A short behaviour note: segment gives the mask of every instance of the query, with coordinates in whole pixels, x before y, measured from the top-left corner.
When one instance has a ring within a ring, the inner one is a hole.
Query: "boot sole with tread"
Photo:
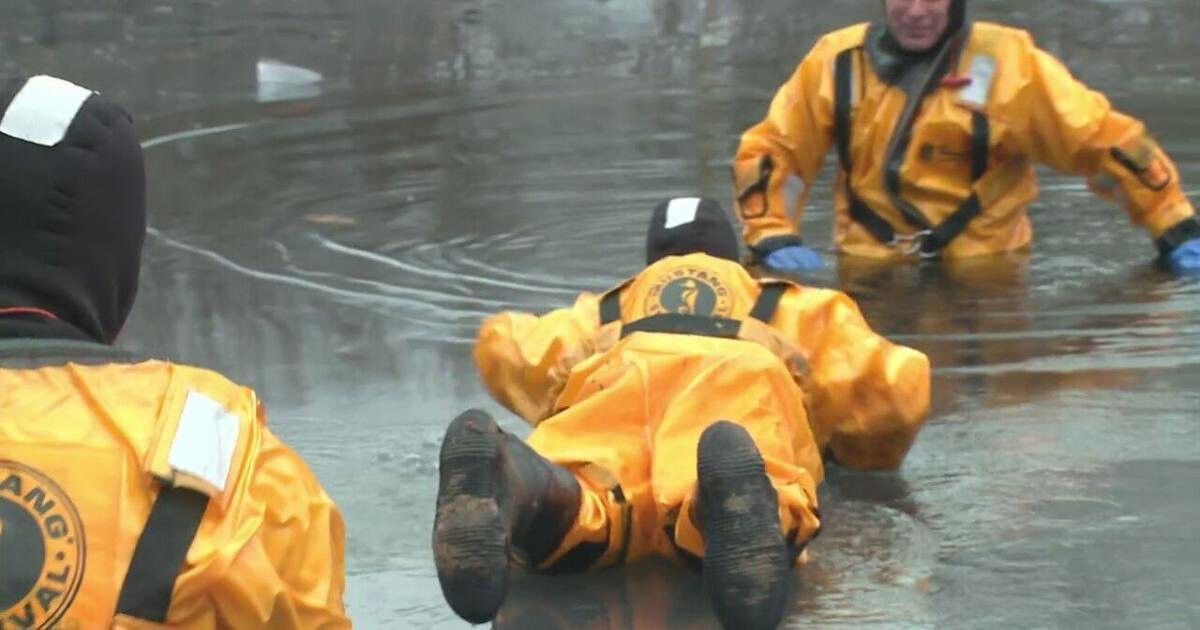
[[[509,569],[509,535],[497,493],[501,472],[501,433],[493,419],[486,412],[472,409],[458,416],[447,429],[439,456],[439,486],[433,534],[433,552],[439,580],[446,601],[461,618],[474,624],[485,623],[495,617],[507,594]]]
[[[700,438],[697,461],[700,519],[705,545],[702,571],[705,587],[716,614],[725,628],[741,630],[763,630],[776,628],[781,621],[791,589],[791,558],[780,525],[777,494],[766,473],[762,457],[750,436],[742,426],[721,420],[707,428]]]

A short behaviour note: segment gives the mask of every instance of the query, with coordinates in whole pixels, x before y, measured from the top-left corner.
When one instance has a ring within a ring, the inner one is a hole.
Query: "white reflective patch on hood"
[[[44,75],[31,77],[15,96],[0,122],[0,133],[22,140],[44,146],[54,146],[63,140],[68,129],[86,100],[92,95],[92,91],[61,79]]]
[[[675,198],[670,201],[666,210],[665,217],[664,228],[669,229],[692,222],[695,218],[701,199],[699,198],[689,197],[691,198]]]

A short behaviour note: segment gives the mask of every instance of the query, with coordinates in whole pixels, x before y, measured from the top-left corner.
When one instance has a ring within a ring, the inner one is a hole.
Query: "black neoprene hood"
[[[677,198],[663,201],[653,211],[647,234],[646,253],[646,263],[650,264],[666,256],[687,254],[700,252],[734,261],[738,260],[738,237],[725,211],[717,201],[706,198]]]
[[[48,313],[100,343],[112,343],[129,314],[137,289],[141,254],[146,228],[144,160],[129,113],[102,94],[93,94],[85,100],[59,142],[48,147],[0,131],[0,309],[37,309]],[[7,112],[28,78],[0,80],[0,116]]]

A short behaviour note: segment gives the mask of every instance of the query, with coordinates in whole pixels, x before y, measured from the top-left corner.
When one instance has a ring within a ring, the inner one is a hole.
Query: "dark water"
[[[0,71],[58,74],[110,93],[134,111],[146,143],[152,215],[143,286],[124,346],[214,368],[261,391],[276,430],[306,457],[347,515],[350,611],[360,628],[463,628],[441,600],[428,549],[439,439],[446,421],[466,406],[485,406],[522,431],[479,387],[469,355],[474,329],[482,315],[504,308],[543,310],[569,302],[577,289],[604,289],[637,269],[646,212],[662,196],[697,192],[729,200],[728,161],[740,132],[762,115],[771,94],[819,33],[876,14],[875,0],[802,3],[780,0],[493,0],[418,2],[414,0],[7,1],[0,10]],[[931,421],[899,474],[868,475],[832,470],[822,506],[828,525],[800,576],[790,625],[809,628],[1195,628],[1200,620],[1200,282],[1173,278],[1149,266],[1150,242],[1116,209],[1089,195],[1080,179],[1047,173],[1033,214],[1039,237],[1031,254],[953,267],[827,268],[808,281],[852,291],[875,327],[930,354],[936,368]],[[1194,201],[1200,188],[1199,4],[1192,0],[975,2],[977,15],[1026,27],[1078,75],[1145,120],[1175,158]],[[695,576],[673,566],[652,564],[583,578],[520,580],[498,626],[509,628],[713,628]],[[322,73],[323,82],[304,91],[256,84],[258,60],[277,59]],[[806,240],[829,253],[829,189],[823,184],[803,222]]]

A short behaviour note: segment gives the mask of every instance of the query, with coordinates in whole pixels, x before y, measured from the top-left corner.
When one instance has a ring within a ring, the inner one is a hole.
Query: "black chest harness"
[[[845,180],[850,216],[880,242],[900,249],[906,254],[917,254],[927,258],[936,257],[983,209],[975,191],[946,219],[935,225],[914,205],[900,196],[900,170],[910,144],[917,111],[924,96],[940,78],[940,73],[932,72],[922,84],[907,91],[908,102],[893,134],[886,159],[885,186],[891,200],[904,218],[916,231],[910,234],[899,234],[894,227],[857,196],[851,182],[853,164],[850,148],[852,133],[852,98],[854,55],[862,55],[864,48],[860,46],[840,52],[835,61],[834,94],[834,132],[840,164]],[[988,165],[990,128],[987,117],[980,111],[972,110],[971,168],[972,186],[982,177]],[[958,45],[946,47],[944,54],[957,56]],[[860,67],[866,62],[859,58]]]
[[[694,335],[734,339],[739,338],[740,320],[718,316],[672,313],[661,313],[642,318],[622,325],[621,339],[635,332],[647,332]],[[763,283],[761,291],[750,312],[750,317],[769,325],[783,294],[792,283],[778,281]],[[600,320],[602,325],[621,320],[619,295],[623,285],[606,292],[600,303]]]

